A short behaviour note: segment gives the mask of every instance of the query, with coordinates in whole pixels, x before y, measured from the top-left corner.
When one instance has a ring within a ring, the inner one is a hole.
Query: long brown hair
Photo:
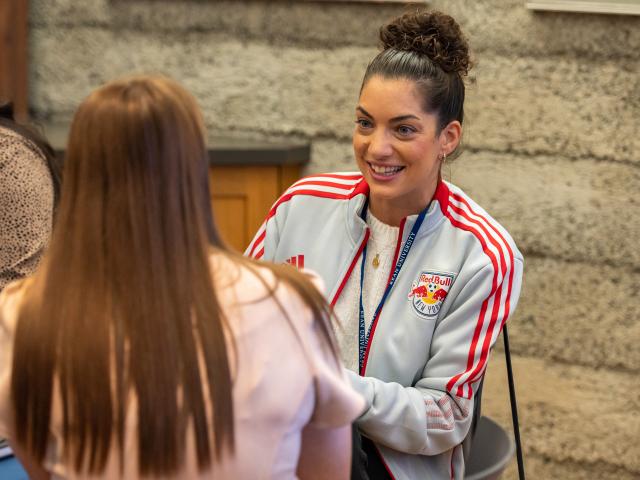
[[[79,472],[100,473],[104,468],[115,436],[122,466],[127,398],[132,391],[138,403],[138,461],[141,474],[159,475],[175,473],[183,463],[186,426],[193,423],[198,467],[203,470],[226,451],[234,452],[232,385],[225,334],[225,319],[216,294],[209,259],[212,249],[226,251],[213,224],[207,178],[208,162],[203,122],[194,98],[168,78],[143,76],[111,82],[92,93],[79,107],[72,124],[65,163],[65,177],[57,221],[47,255],[26,292],[19,314],[15,341],[11,389],[17,439],[38,460],[43,461],[47,447],[54,385],[59,381],[66,460]],[[272,267],[277,277],[294,288],[320,321],[328,343],[333,346],[326,303],[304,277],[291,269]],[[205,387],[213,405],[205,405]],[[207,421],[207,407],[212,408],[212,422]],[[203,368],[199,368],[199,355],[203,356]]]

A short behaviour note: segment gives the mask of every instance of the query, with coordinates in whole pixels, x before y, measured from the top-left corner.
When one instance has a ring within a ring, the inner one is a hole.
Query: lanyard
[[[359,367],[361,376],[364,372],[363,371],[365,353],[371,330],[393,286],[406,259],[417,234],[426,215],[429,205],[425,209],[421,211],[404,245],[397,261],[392,275],[381,299],[377,307],[368,331],[366,331],[365,324],[365,317],[363,305],[363,297],[362,292],[364,284],[364,279],[366,256],[366,244],[363,249],[362,256],[360,283],[359,314]],[[361,216],[366,222],[366,213],[368,206],[368,201],[364,206]]]

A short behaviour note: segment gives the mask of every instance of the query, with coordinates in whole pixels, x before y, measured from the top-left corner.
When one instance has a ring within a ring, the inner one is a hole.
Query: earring
[[[442,167],[446,165],[446,160],[447,156],[445,152],[442,152],[441,157],[441,169],[442,171]],[[449,163],[449,181],[452,181],[451,165]]]

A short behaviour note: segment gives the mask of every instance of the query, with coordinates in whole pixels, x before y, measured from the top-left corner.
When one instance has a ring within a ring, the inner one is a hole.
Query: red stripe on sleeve
[[[356,184],[355,183],[345,184],[339,183],[323,180],[305,180],[303,179],[293,184],[291,188],[302,186],[322,186],[340,189],[345,190],[352,190]]]
[[[492,336],[504,302],[504,309],[503,320],[497,328],[501,329],[510,312],[510,297],[512,286],[514,265],[513,264],[513,252],[509,244],[501,233],[488,219],[474,211],[466,200],[458,195],[453,194],[452,197],[457,201],[465,205],[473,215],[480,218],[473,218],[458,206],[450,203],[450,207],[466,221],[474,225],[467,225],[449,216],[453,224],[474,234],[483,246],[483,250],[490,258],[494,266],[494,275],[491,292],[483,302],[471,347],[467,364],[467,368],[464,372],[453,377],[447,384],[448,389],[452,388],[462,375],[470,373],[467,379],[458,386],[457,394],[462,396],[464,392],[464,384],[469,386],[468,398],[472,393],[471,384],[480,376],[484,369],[488,357]],[[482,345],[477,365],[473,368],[476,350],[480,333],[481,333],[487,306],[491,296],[495,296],[490,321]],[[498,269],[498,263],[494,253],[489,250],[487,245],[476,227],[479,227],[499,253],[501,270]],[[503,303],[502,297],[503,286],[507,280],[507,292]],[[503,275],[498,289],[497,280],[498,272]],[[509,266],[505,260],[505,247],[509,256]],[[505,278],[506,269],[509,269],[509,279]],[[502,239],[503,245],[498,241],[496,234]],[[487,230],[487,225],[492,231]]]
[[[323,198],[337,199],[340,200],[350,199],[359,194],[368,194],[368,186],[362,175],[354,175],[352,179],[359,179],[359,181],[345,189],[345,194],[340,193],[340,194],[324,191],[320,189],[307,188],[303,190],[289,191],[285,192],[276,202],[271,209],[267,217],[267,219],[275,215],[277,208],[282,204],[288,201],[293,197],[299,195],[305,195]],[[327,174],[326,176],[330,178],[350,178],[348,177],[339,177],[341,176]],[[303,183],[309,187],[318,186],[318,182],[312,182],[310,181],[308,185]]]
[[[329,173],[324,173],[322,174],[312,175],[303,178],[299,181],[305,181],[306,179],[319,178],[330,178],[348,180],[362,180],[363,178],[362,174],[358,173],[351,174]]]
[[[341,200],[351,198],[351,196],[347,194],[338,194],[316,190],[308,189],[309,190],[300,190],[284,194],[284,195],[279,198],[270,211],[267,218],[273,217],[276,213],[278,207],[292,198],[297,195],[305,195],[317,197]]]
[[[265,239],[266,235],[266,227],[265,229],[259,237],[255,240],[249,253],[249,257],[253,257],[256,247]]]
[[[483,251],[490,259],[494,268],[491,291],[482,303],[469,351],[467,363],[467,367],[464,372],[458,374],[451,378],[447,384],[447,390],[451,391],[459,379],[468,372],[472,371],[475,360],[475,353],[485,320],[486,313],[491,296],[493,296],[497,289],[497,278],[499,271],[498,261],[493,253],[489,249],[485,241],[476,229],[455,219],[449,212],[447,215],[453,225],[474,235],[482,245]],[[464,382],[458,388],[455,394],[459,396],[464,396],[463,388]],[[457,214],[461,214],[454,205],[449,204],[449,209],[455,209]]]
[[[488,219],[474,211],[466,199],[458,195],[452,195],[456,200],[463,204],[475,215],[482,218],[484,221],[495,234],[491,235],[485,230],[486,235],[493,240],[493,243],[500,252],[501,260],[503,267],[503,283],[505,280],[504,275],[504,271],[509,270],[509,276],[507,286],[507,291],[504,303],[504,313],[503,318],[498,328],[502,329],[510,314],[510,299],[513,283],[514,269],[514,254],[512,248],[497,227]],[[472,383],[476,381],[482,372],[481,369],[476,368],[470,376],[467,382]],[[508,266],[505,263],[504,252],[494,236],[497,235],[502,241],[503,247],[506,247],[509,259]],[[486,350],[488,350],[491,337],[488,337],[488,341],[485,337]]]

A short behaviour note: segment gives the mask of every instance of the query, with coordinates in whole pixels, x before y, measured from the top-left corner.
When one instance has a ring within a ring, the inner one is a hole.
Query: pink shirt
[[[357,417],[364,407],[363,399],[355,393],[319,339],[319,332],[308,309],[297,296],[281,283],[275,293],[290,319],[284,316],[259,279],[246,268],[221,255],[213,255],[212,262],[220,302],[224,307],[237,350],[237,362],[231,362],[234,379],[233,399],[235,414],[236,453],[217,462],[209,471],[199,473],[196,466],[195,448],[191,433],[186,434],[186,462],[177,478],[264,479],[294,479],[301,445],[301,430],[308,424],[328,428],[347,425]],[[17,307],[24,290],[24,282],[17,282],[7,287],[0,296],[0,436],[13,437],[10,429],[12,414],[9,405],[11,362]],[[121,474],[118,467],[117,449],[113,448],[105,472],[99,478],[137,478],[135,402],[128,412],[125,451],[125,472]],[[52,472],[54,478],[91,478],[84,475],[78,476],[62,462],[60,452],[62,448],[61,407],[57,393],[54,397],[51,437],[45,467]],[[275,280],[268,269],[259,267],[260,274],[272,286]]]

